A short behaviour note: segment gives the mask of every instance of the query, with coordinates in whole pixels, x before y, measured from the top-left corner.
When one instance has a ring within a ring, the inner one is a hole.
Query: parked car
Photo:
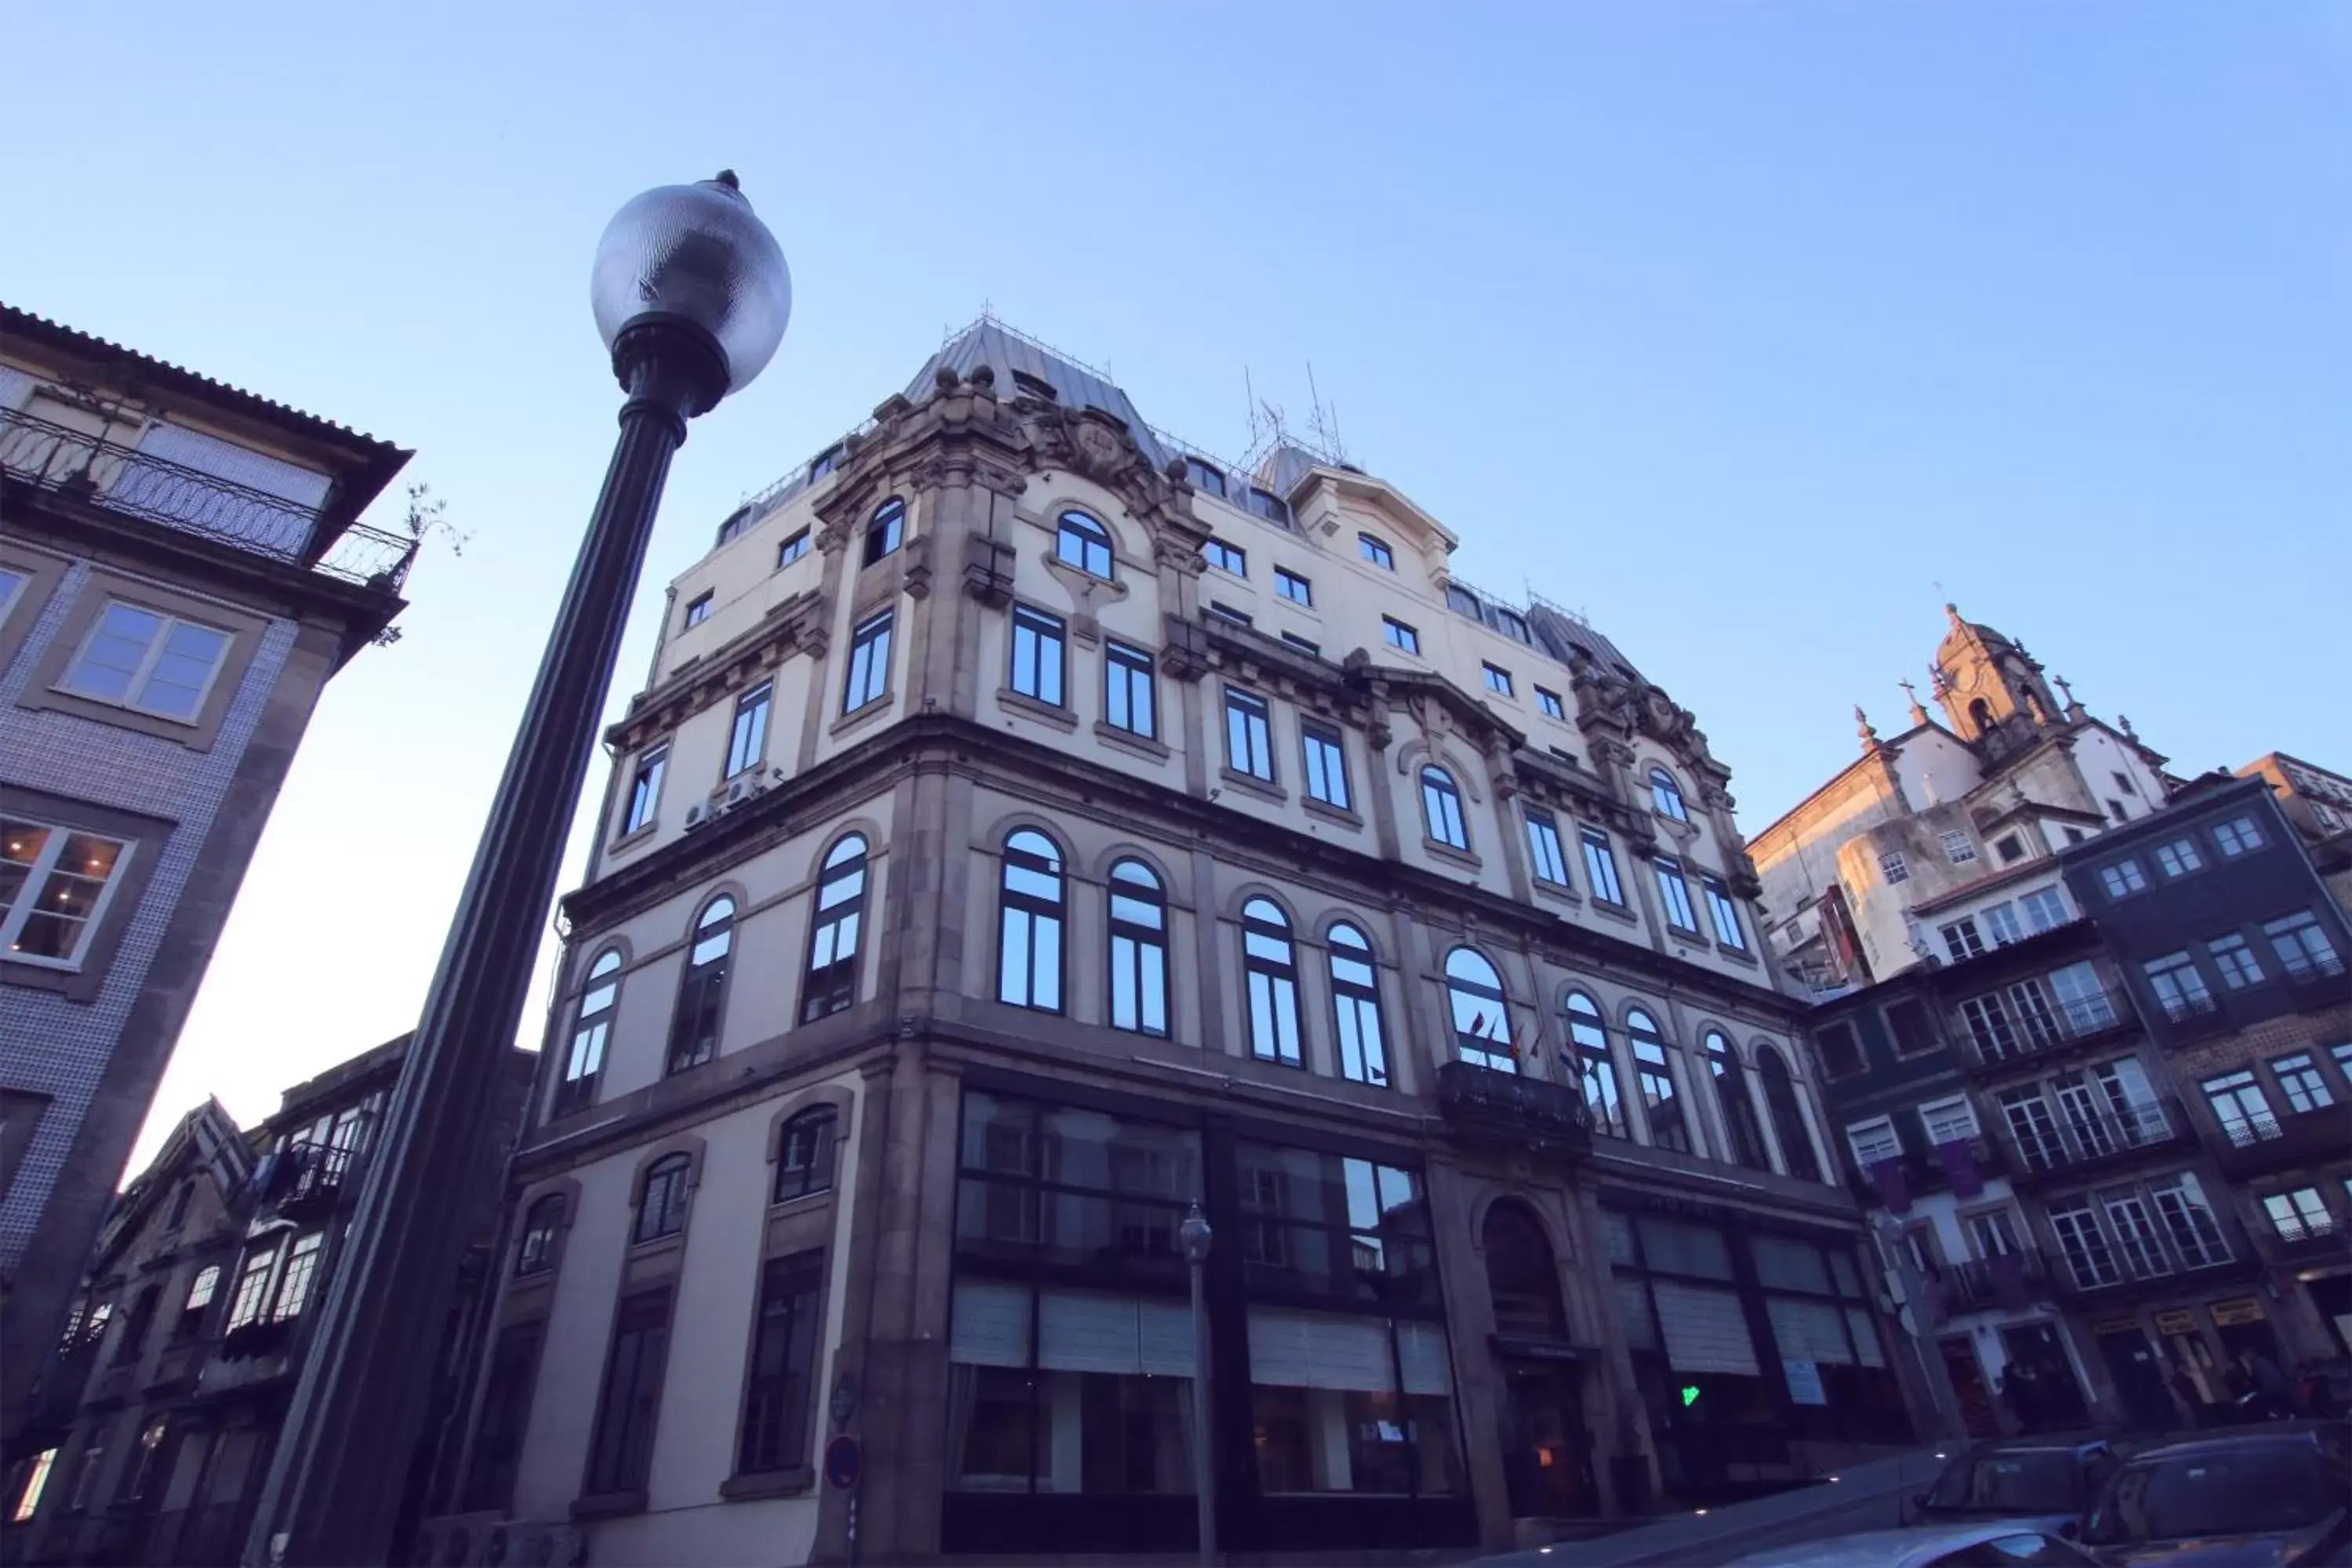
[[[1737,1559],[1730,1568],[2097,1568],[2097,1560],[2059,1534],[2014,1520],[1868,1531],[1780,1548]]]
[[[2054,1534],[2079,1520],[2122,1462],[2122,1454],[2106,1440],[2021,1439],[1974,1444],[1952,1456],[1931,1487],[1909,1500],[1903,1510],[1904,1523],[1941,1524],[1995,1519],[2023,1521]]]
[[[2107,1568],[2151,1568],[2158,1564],[2216,1568],[2314,1568],[2321,1564],[2352,1564],[2352,1433],[2342,1423],[2297,1423],[2217,1434],[2147,1450],[2129,1458],[2108,1481],[2083,1524],[2079,1539]]]

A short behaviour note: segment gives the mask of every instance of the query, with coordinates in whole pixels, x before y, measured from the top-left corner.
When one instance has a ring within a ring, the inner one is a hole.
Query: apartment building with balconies
[[[452,1562],[581,1531],[599,1563],[846,1556],[851,1498],[815,1475],[831,1432],[863,1443],[859,1552],[874,1561],[945,1553],[1083,1554],[1181,1549],[1194,1535],[1193,1423],[1210,1430],[1216,1526],[1228,1550],[1350,1555],[1477,1545],[1685,1500],[1785,1486],[1906,1433],[1858,1238],[1756,921],[1725,768],[1685,710],[1581,618],[1478,593],[1451,571],[1457,536],[1385,479],[1292,445],[1226,463],[1157,432],[1108,378],[987,320],[955,337],[866,423],[734,512],[671,591],[650,680],[607,737],[614,763],[588,879],[564,900],[567,942],[541,1078],[506,1196],[509,1241],[466,1450],[428,1548]],[[1204,1272],[1212,1399],[1199,1411],[1180,1222],[1197,1202],[1215,1234]]]
[[[12,1438],[30,1378],[57,1335],[121,1171],[290,762],[330,679],[396,616],[415,541],[358,521],[409,456],[394,446],[25,312],[0,305],[0,1438]]]

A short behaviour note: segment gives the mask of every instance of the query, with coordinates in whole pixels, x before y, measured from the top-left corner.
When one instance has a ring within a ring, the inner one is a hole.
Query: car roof
[[[2145,1449],[2131,1457],[2137,1460],[2193,1457],[2260,1447],[2318,1447],[2331,1428],[2328,1423],[2298,1426],[2274,1426],[2218,1433]],[[2333,1428],[2340,1434],[2343,1429],[2340,1426]]]
[[[2030,1518],[2011,1518],[1999,1521],[1866,1531],[1780,1548],[1736,1560],[1735,1568],[1895,1568],[1929,1562],[1945,1554],[1986,1541],[2023,1533],[2049,1533]]]

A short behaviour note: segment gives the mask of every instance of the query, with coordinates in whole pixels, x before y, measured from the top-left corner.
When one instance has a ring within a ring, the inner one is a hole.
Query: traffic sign
[[[824,1453],[824,1471],[828,1483],[836,1489],[845,1490],[856,1487],[862,1476],[862,1447],[858,1439],[847,1434],[837,1434],[829,1440]]]

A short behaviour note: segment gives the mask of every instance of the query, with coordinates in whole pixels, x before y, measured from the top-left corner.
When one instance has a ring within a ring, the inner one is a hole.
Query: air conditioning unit
[[[757,791],[752,782],[748,780],[740,780],[726,787],[723,803],[719,806],[721,811],[731,812],[755,796]]]
[[[710,810],[707,805],[698,804],[688,807],[684,821],[685,831],[691,832],[706,825],[710,818]]]

